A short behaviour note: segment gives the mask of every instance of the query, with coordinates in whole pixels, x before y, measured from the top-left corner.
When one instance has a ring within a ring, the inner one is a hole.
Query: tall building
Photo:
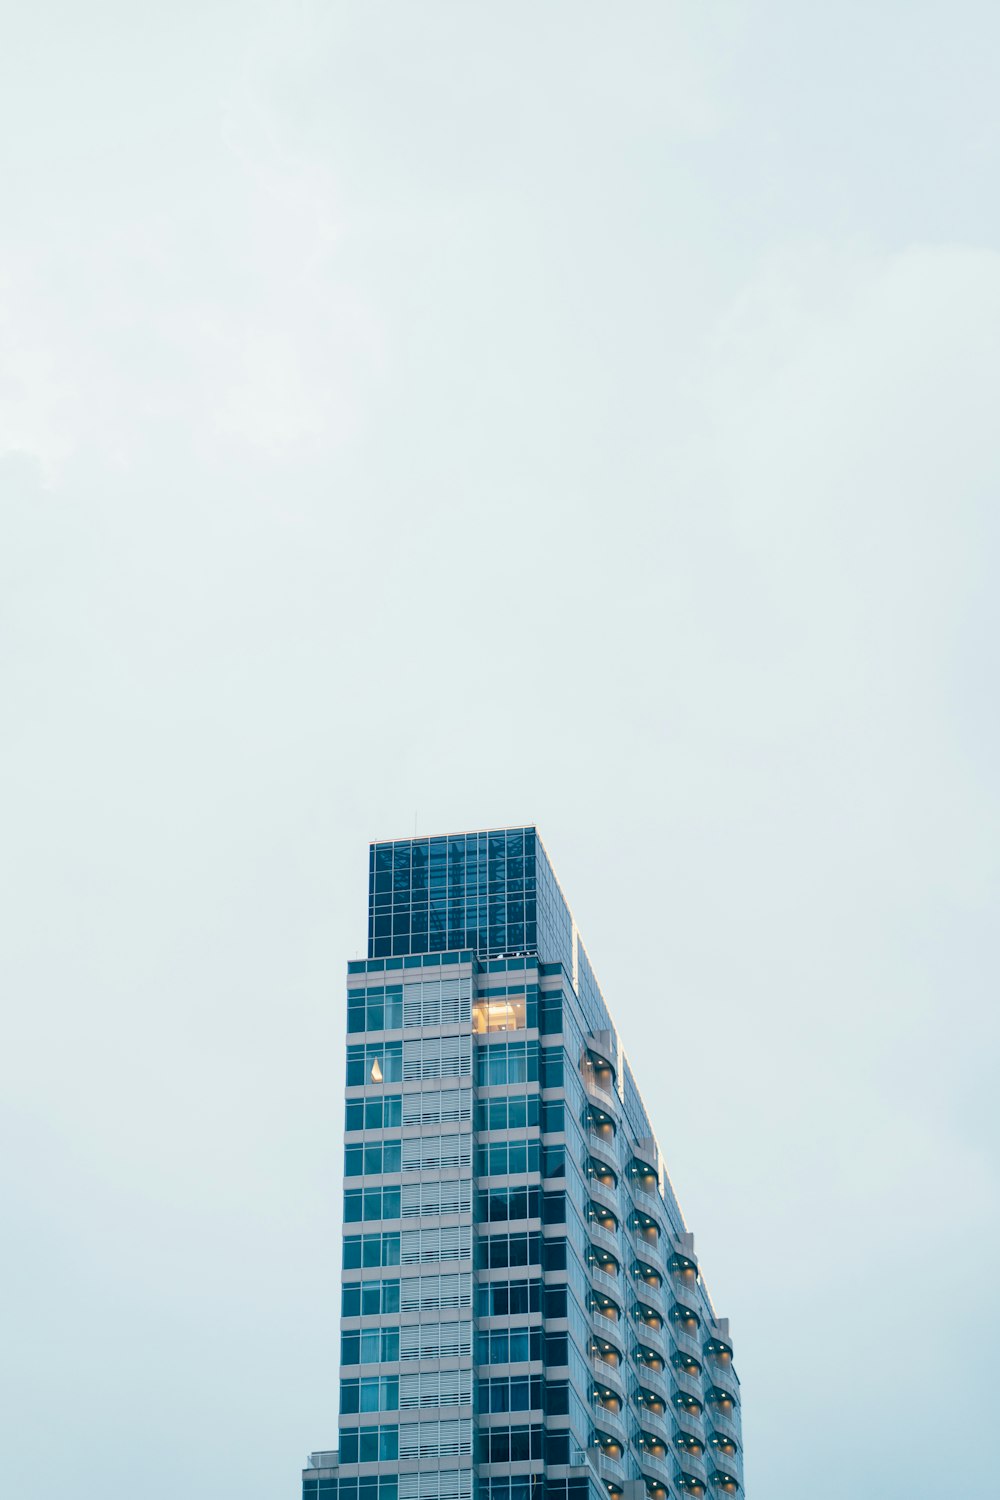
[[[348,963],[345,1151],[338,1447],[312,1454],[303,1478],[303,1500],[553,1500],[662,1500],[743,1493],[739,1387],[727,1320],[716,1315],[637,1086],[565,900],[534,827],[520,827],[374,844],[370,852],[368,958]],[[651,1054],[639,1069],[651,1090],[665,1074],[664,1059]]]

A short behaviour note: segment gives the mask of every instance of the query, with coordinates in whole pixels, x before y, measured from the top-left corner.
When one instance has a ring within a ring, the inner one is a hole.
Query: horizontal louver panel
[[[401,1376],[399,1382],[399,1410],[412,1410],[445,1406],[472,1405],[472,1369],[456,1369]]]
[[[437,1171],[447,1169],[471,1167],[472,1149],[471,1134],[452,1133],[433,1136],[418,1136],[404,1138],[402,1145],[402,1167],[404,1171]]]
[[[400,1264],[409,1265],[469,1259],[472,1254],[472,1233],[470,1225],[403,1231],[401,1235]]]
[[[424,1037],[403,1041],[403,1077],[405,1081],[451,1077],[471,1076],[472,1066],[472,1040],[471,1035],[448,1037]]]
[[[400,1286],[400,1306],[402,1311],[415,1311],[470,1307],[472,1302],[472,1279],[470,1273],[453,1273],[451,1274],[415,1276],[402,1279]]]
[[[472,1471],[470,1467],[458,1470],[444,1471],[437,1470],[406,1474],[400,1474],[398,1482],[399,1500],[472,1500]]]
[[[459,1180],[445,1180],[404,1184],[401,1190],[401,1213],[403,1218],[410,1218],[455,1213],[471,1213],[471,1179]]]
[[[404,1126],[416,1126],[466,1122],[472,1120],[472,1092],[468,1089],[447,1089],[443,1090],[404,1094],[402,1102],[402,1122]]]
[[[470,1320],[450,1323],[403,1325],[400,1330],[400,1361],[471,1357],[472,1331]]]
[[[428,981],[403,983],[403,1028],[471,1023],[471,980],[466,978],[440,981]]]
[[[399,1459],[470,1455],[472,1446],[472,1422],[467,1420],[437,1421],[401,1424],[399,1428]]]

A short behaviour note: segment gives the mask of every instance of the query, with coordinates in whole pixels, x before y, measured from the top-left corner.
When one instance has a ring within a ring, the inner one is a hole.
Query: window
[[[545,1146],[542,1153],[542,1174],[544,1178],[560,1177],[565,1176],[565,1145]]]
[[[567,1465],[569,1461],[569,1441],[570,1435],[568,1430],[548,1431],[545,1438],[545,1460],[547,1465]]]
[[[554,1192],[544,1194],[543,1219],[545,1224],[558,1224],[566,1222],[566,1197],[564,1192]]]
[[[480,1463],[506,1463],[521,1462],[542,1457],[543,1427],[539,1424],[530,1426],[491,1427],[480,1431],[478,1435],[478,1459]]]
[[[347,1047],[346,1084],[350,1087],[370,1084],[399,1083],[402,1078],[403,1043],[397,1042],[352,1044]]]
[[[399,1500],[397,1477],[384,1475],[380,1476],[370,1475],[352,1478],[328,1479],[311,1479],[307,1476],[303,1481],[303,1500],[350,1500]]]
[[[544,1258],[543,1263],[545,1271],[562,1270],[567,1268],[567,1243],[565,1239],[544,1239]]]
[[[539,1028],[542,1035],[559,1034],[562,1030],[562,996],[560,992],[554,993],[543,993],[540,997],[540,1015]]]
[[[366,988],[348,990],[348,1024],[347,1029],[349,1034],[372,1031],[401,1029],[403,1008],[402,987],[396,986]]]
[[[345,1283],[342,1289],[342,1316],[353,1317],[364,1315],[392,1314],[400,1312],[400,1282],[396,1280],[374,1280],[365,1282]]]
[[[545,1319],[567,1318],[567,1289],[565,1285],[545,1288]]]
[[[538,1140],[500,1141],[477,1147],[476,1154],[476,1175],[512,1175],[538,1171],[540,1166],[540,1144]]]
[[[559,1134],[565,1132],[565,1106],[562,1100],[544,1101],[542,1108],[542,1128],[544,1134]]]
[[[540,1096],[536,1093],[519,1096],[506,1096],[481,1100],[476,1103],[476,1129],[481,1132],[515,1130],[538,1126],[540,1114]]]
[[[515,1375],[489,1378],[478,1382],[477,1398],[478,1410],[484,1413],[497,1413],[533,1410],[540,1410],[542,1405],[542,1376]]]
[[[546,1388],[545,1410],[547,1415],[565,1415],[569,1413],[569,1383],[565,1380],[548,1382]]]
[[[541,1235],[536,1232],[530,1233],[524,1232],[479,1237],[477,1244],[476,1264],[480,1269],[513,1266],[523,1266],[539,1263],[541,1259]]]
[[[563,1086],[564,1076],[564,1055],[562,1047],[550,1047],[542,1050],[541,1059],[541,1082],[544,1089],[558,1088]]]
[[[477,999],[472,1011],[473,1030],[477,1033],[483,1033],[524,1030],[527,1024],[526,1013],[526,994],[522,992],[513,994],[484,996]]]
[[[532,1082],[539,1081],[538,1041],[479,1044],[476,1056],[477,1082],[480,1086]]]
[[[564,1334],[547,1334],[545,1338],[545,1361],[547,1365],[555,1367],[568,1365],[569,1352],[568,1335]]]
[[[350,1131],[365,1129],[399,1128],[401,1124],[401,1095],[380,1095],[373,1098],[348,1099],[346,1107],[345,1130]]]
[[[344,1195],[344,1224],[367,1220],[398,1219],[400,1215],[400,1187],[375,1187],[360,1189],[348,1189]]]
[[[373,1175],[385,1173],[398,1173],[401,1169],[401,1144],[399,1140],[368,1144],[350,1145],[345,1148],[345,1176]]]
[[[477,1219],[481,1222],[499,1222],[509,1220],[520,1220],[539,1217],[541,1209],[541,1193],[539,1187],[523,1187],[482,1190],[477,1192]]]
[[[480,1364],[511,1364],[541,1359],[542,1329],[525,1327],[480,1333],[477,1337],[477,1359]]]
[[[524,1281],[508,1281],[485,1282],[476,1288],[477,1316],[505,1316],[540,1312],[542,1285],[540,1280]],[[565,1287],[563,1287],[564,1301],[565,1306]]]
[[[477,1500],[542,1500],[542,1496],[550,1492],[553,1481],[546,1479],[540,1473],[516,1477],[499,1476],[480,1479],[477,1489]],[[573,1495],[572,1500],[589,1500],[586,1480],[579,1497]],[[567,1500],[564,1493],[559,1500]]]
[[[398,1361],[399,1355],[399,1328],[344,1331],[341,1336],[341,1365],[369,1364]]]
[[[345,1378],[341,1382],[341,1413],[347,1415],[374,1411],[397,1410],[399,1404],[398,1389],[399,1381],[396,1375]]]
[[[343,1269],[396,1265],[400,1264],[400,1233],[393,1233],[354,1235],[345,1235],[343,1243]]]
[[[380,1426],[341,1428],[339,1438],[340,1464],[349,1464],[396,1460],[398,1456],[398,1426]]]

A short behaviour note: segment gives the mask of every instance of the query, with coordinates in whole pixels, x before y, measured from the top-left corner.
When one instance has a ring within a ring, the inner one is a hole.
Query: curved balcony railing
[[[620,1295],[621,1290],[618,1278],[599,1268],[593,1264],[590,1269],[591,1282],[596,1287],[615,1295]]]
[[[591,1353],[591,1366],[596,1380],[616,1390],[624,1405],[626,1385],[626,1380],[622,1365],[609,1363],[598,1350]]]
[[[709,1478],[705,1457],[694,1454],[687,1450],[681,1450],[679,1462],[683,1471],[696,1479],[703,1485],[707,1486]]]
[[[739,1448],[742,1440],[738,1423],[731,1417],[726,1415],[715,1406],[709,1406],[706,1415],[706,1425],[721,1435],[729,1438]]]
[[[620,1112],[621,1104],[613,1090],[613,1085],[609,1088],[598,1082],[594,1075],[586,1070],[582,1070],[581,1076],[586,1094],[599,1108],[617,1118]]]
[[[683,1370],[676,1367],[671,1367],[671,1377],[676,1388],[683,1394],[692,1397],[701,1402],[703,1397],[701,1382],[698,1376],[690,1375]]]
[[[660,1220],[664,1216],[665,1206],[658,1192],[653,1192],[639,1186],[638,1179],[630,1177],[629,1186],[635,1200],[636,1207],[644,1210]]]
[[[702,1304],[698,1282],[671,1273],[670,1278],[670,1286],[676,1301],[681,1305],[701,1313]]]
[[[657,1372],[637,1360],[637,1378],[641,1386],[646,1388],[653,1396],[658,1398],[664,1405],[669,1413],[671,1409],[672,1397],[670,1382],[669,1367]]]
[[[673,1423],[669,1407],[661,1414],[654,1412],[646,1405],[637,1403],[640,1425],[669,1445],[671,1440]]]
[[[678,1350],[691,1357],[701,1364],[703,1357],[699,1341],[690,1334],[686,1333],[677,1321],[671,1321],[669,1325],[671,1336]]]
[[[588,1132],[587,1141],[588,1151],[605,1165],[617,1172],[619,1157],[617,1146],[614,1136],[606,1136],[591,1128]]]
[[[710,1384],[728,1392],[734,1401],[739,1401],[740,1384],[733,1365],[723,1366],[708,1358],[704,1366],[705,1378]]]
[[[597,1220],[592,1218],[588,1225],[588,1231],[594,1243],[600,1246],[616,1256],[620,1256],[621,1250],[617,1234],[612,1230],[602,1227]]]
[[[628,1447],[628,1427],[624,1413],[614,1411],[596,1402],[592,1402],[595,1427],[618,1440],[623,1447]]]
[[[614,1213],[617,1219],[619,1211],[618,1194],[616,1188],[606,1186],[597,1176],[589,1176],[587,1180],[590,1194],[594,1202]]]
[[[638,1277],[633,1273],[631,1280],[633,1294],[637,1302],[649,1307],[658,1314],[663,1321],[667,1322],[668,1310],[668,1303],[661,1289],[650,1285],[642,1277]]]
[[[668,1453],[661,1457],[657,1457],[643,1448],[639,1448],[639,1463],[644,1474],[650,1474],[663,1481],[670,1481],[670,1458]]]
[[[716,1474],[725,1474],[741,1488],[743,1487],[743,1472],[741,1459],[739,1454],[723,1455],[710,1447],[707,1457],[713,1480]]]

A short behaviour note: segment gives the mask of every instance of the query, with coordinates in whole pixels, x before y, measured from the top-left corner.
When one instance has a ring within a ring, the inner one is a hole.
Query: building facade
[[[370,853],[368,958],[348,964],[346,1106],[338,1448],[314,1453],[303,1475],[303,1500],[608,1500],[667,1500],[743,1493],[740,1392],[727,1320],[716,1316],[638,1089],[562,893],[534,827],[373,844]],[[648,1060],[645,1081],[655,1084],[655,1059]]]

